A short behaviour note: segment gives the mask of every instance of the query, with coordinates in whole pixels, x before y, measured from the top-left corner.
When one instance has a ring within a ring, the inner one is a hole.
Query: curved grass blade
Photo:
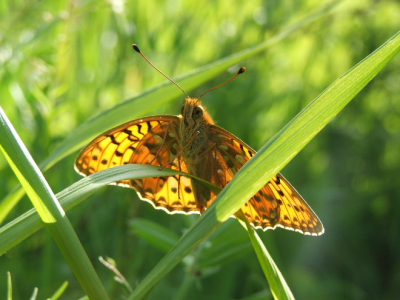
[[[151,111],[152,107],[156,107],[165,104],[183,93],[168,81],[151,89],[147,90],[132,98],[124,101],[110,109],[103,112],[87,121],[72,132],[70,136],[63,141],[51,154],[48,158],[39,165],[42,170],[47,170],[58,161],[82,147],[90,140],[102,132],[124,122],[145,116]],[[330,12],[336,4],[332,2],[327,4],[322,5],[320,9],[312,13],[303,19],[279,33],[279,34],[260,44],[219,60],[181,76],[174,79],[181,84],[186,90],[190,90],[213,78],[227,69],[243,60],[255,55],[267,49],[275,44]],[[0,223],[2,222],[10,210],[18,201],[23,194],[19,188],[15,189],[5,197],[0,205]],[[3,211],[2,206],[8,209]]]
[[[60,298],[68,286],[68,282],[66,280],[58,289],[49,299],[50,300],[56,300]]]
[[[400,50],[400,33],[398,33],[366,58],[339,78],[305,108],[272,139],[250,160],[240,170],[226,188],[223,189],[215,201],[186,233],[174,247],[139,284],[134,292],[128,299],[143,299],[166,274],[185,256],[233,214],[239,210],[256,192],[278,172],[342,109],[354,98],[357,94]]]
[[[284,278],[257,233],[253,227],[249,223],[241,211],[239,213],[241,217],[240,217],[239,221],[248,232],[251,241],[256,254],[270,287],[270,289],[275,300],[294,300],[294,297]]]
[[[128,164],[130,165],[119,166],[96,173],[84,178],[60,192],[56,196],[64,210],[67,211],[79,203],[99,189],[113,182],[128,179],[177,175],[190,175],[166,168],[159,170],[159,167],[155,166]],[[35,209],[32,209],[0,228],[0,256],[10,249],[43,227],[44,225]],[[192,177],[216,192],[221,190],[210,183],[204,181],[192,176]]]
[[[31,297],[30,296],[29,300],[35,300],[37,299],[38,289],[36,286],[33,290]]]
[[[135,219],[131,221],[130,220],[129,225],[134,231],[137,235],[160,250],[166,253],[172,249],[173,245],[175,245],[179,239],[179,237],[176,233],[171,230],[152,221],[145,219]]]
[[[56,198],[38,167],[33,160],[30,154],[0,106],[0,148],[23,186],[41,218],[52,235],[59,248],[87,295],[93,299],[109,299],[109,298],[86,254],[64,211],[59,204]]]
[[[7,272],[7,300],[12,300],[12,282],[11,273],[9,272]]]

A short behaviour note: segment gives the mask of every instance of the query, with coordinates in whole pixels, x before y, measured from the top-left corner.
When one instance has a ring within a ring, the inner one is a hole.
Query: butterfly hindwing
[[[100,171],[109,168],[126,164],[149,164],[159,166],[163,166],[167,164],[169,168],[180,171],[188,172],[188,168],[182,158],[177,154],[178,148],[177,129],[179,125],[179,117],[170,115],[155,116],[129,122],[110,130],[93,140],[79,155],[76,161],[75,166],[78,172],[86,176]],[[170,213],[199,213],[196,204],[190,179],[184,176],[169,176],[120,181],[115,184],[134,188],[142,199],[152,203],[155,208],[162,209]]]
[[[316,215],[305,201],[300,195],[282,175],[278,173],[256,194],[242,207],[242,211],[250,223],[256,228],[262,228],[263,230],[272,229],[279,227],[295,230],[305,234],[318,235],[323,233],[323,228],[322,224]],[[223,177],[226,183],[230,181],[240,168],[255,154],[254,150],[232,134],[218,126],[210,125],[210,131],[213,142],[216,144],[214,157],[219,157],[227,166],[218,170],[214,174],[220,173],[219,177]],[[218,179],[213,179],[213,183],[217,183]],[[222,170],[224,174],[221,174]]]

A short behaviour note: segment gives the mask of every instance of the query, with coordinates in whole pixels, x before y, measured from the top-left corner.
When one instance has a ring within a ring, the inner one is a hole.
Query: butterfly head
[[[210,124],[214,124],[212,119],[206,110],[202,105],[201,101],[196,98],[187,97],[184,104],[182,105],[181,112],[182,120],[185,127],[190,127],[194,128],[199,126],[200,124],[205,123]]]

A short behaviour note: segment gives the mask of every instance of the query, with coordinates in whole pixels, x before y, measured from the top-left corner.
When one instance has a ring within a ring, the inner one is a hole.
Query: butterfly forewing
[[[177,155],[179,145],[176,132],[179,125],[179,117],[166,115],[150,117],[126,123],[108,131],[95,139],[81,152],[76,161],[75,166],[78,172],[86,176],[100,171],[109,168],[126,164],[149,164],[159,166],[163,166],[167,164],[169,168],[184,172],[188,172],[187,166],[183,159]],[[152,203],[155,208],[162,209],[170,213],[199,213],[194,196],[190,179],[184,176],[170,176],[119,181],[114,184],[133,188],[137,191],[142,199]]]
[[[298,231],[304,234],[318,235],[323,233],[323,228],[322,224],[316,215],[305,201],[300,195],[281,174],[278,173],[256,194],[242,207],[242,211],[250,223],[256,228],[261,228],[265,230],[280,227],[293,230]],[[210,128],[211,137],[216,146],[218,154],[214,154],[214,157],[219,157],[224,163],[226,167],[222,168],[215,172],[216,176],[223,177],[225,181],[229,182],[241,167],[255,154],[254,150],[232,134],[218,126],[212,125]],[[218,185],[217,180],[212,180]],[[216,175],[223,173],[223,175]]]

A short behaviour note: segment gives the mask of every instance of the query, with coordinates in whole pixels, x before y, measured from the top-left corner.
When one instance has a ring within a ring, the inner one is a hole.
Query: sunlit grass
[[[114,108],[124,99],[142,98],[142,102],[120,107],[126,120],[158,113],[178,113],[183,97],[178,103],[172,100],[181,92],[173,90],[166,101],[163,92],[150,94],[147,99],[140,93],[164,81],[130,49],[132,42],[138,43],[157,66],[173,78],[269,39],[294,20],[299,20],[319,4],[272,4],[265,7],[262,2],[200,4],[187,0],[179,7],[167,7],[157,1],[150,1],[146,5],[126,2],[121,8],[118,3],[86,3],[82,6],[65,2],[4,2],[0,6],[0,103],[37,163],[70,154],[44,174],[53,191],[61,191],[79,179],[73,170],[74,152],[92,137],[120,121],[104,112]],[[280,266],[283,274],[299,299],[327,289],[328,282],[292,277],[293,268],[309,268],[317,279],[316,256],[327,256],[330,250],[323,246],[342,227],[351,228],[341,219],[347,217],[356,220],[364,213],[371,213],[370,225],[387,214],[394,194],[382,194],[370,205],[367,198],[378,190],[377,181],[385,192],[396,191],[393,180],[384,180],[384,174],[396,179],[398,160],[394,141],[399,131],[394,96],[400,93],[398,82],[398,60],[393,60],[361,94],[357,103],[347,108],[329,127],[330,139],[323,134],[316,139],[284,171],[297,181],[295,185],[330,229],[329,235],[320,242],[276,231],[264,233],[260,237],[277,237],[279,252],[269,250]],[[360,14],[341,6],[339,12],[308,26],[243,63],[248,69],[245,75],[228,86],[214,92],[202,99],[218,124],[231,131],[257,149],[279,131],[285,124],[340,75],[375,49],[396,32],[396,3],[388,1],[369,7],[357,2],[352,4]],[[120,295],[109,272],[96,265],[96,256],[112,255],[130,282],[141,282],[164,254],[126,230],[128,220],[142,217],[180,236],[194,218],[160,215],[133,198],[134,192],[110,187],[96,193],[96,198],[81,204],[68,213],[96,269],[112,295]],[[24,240],[43,225],[31,210],[27,215],[20,215],[30,208],[30,202],[24,199],[17,205],[22,193],[15,198],[0,209],[7,222],[15,220],[1,229],[4,234],[0,247],[9,253],[2,255],[1,270],[11,270],[20,293],[29,297],[35,285],[41,285],[41,297],[50,295],[67,279],[73,281],[64,294],[78,299],[83,293],[71,277],[60,270],[68,269],[51,240],[43,230]],[[221,245],[220,257],[206,245],[218,245],[211,235],[191,269],[204,275],[178,282],[190,272],[181,267],[163,279],[150,295],[151,300],[171,292],[171,287],[190,294],[193,299],[200,296],[217,299],[244,297],[266,288],[265,279],[257,265],[250,245],[226,234],[227,244]],[[350,163],[329,153],[324,147],[331,149],[338,136],[362,139],[363,143],[347,140],[347,144],[358,144],[359,151],[350,155]],[[178,81],[193,97],[227,79],[231,74],[222,74],[207,86],[191,90],[223,71],[225,67],[193,84],[183,79]],[[3,198],[18,183],[5,159],[0,157],[0,188]],[[335,175],[352,184],[354,191],[362,191],[362,196],[352,195],[350,205],[343,185],[339,190],[331,175],[336,165],[339,170],[352,169],[351,175]],[[329,202],[341,199],[349,205],[344,214],[330,215]],[[74,130],[93,118],[98,118],[85,136]],[[48,261],[38,281],[36,268],[30,264],[41,259]],[[362,153],[370,153],[368,170],[363,172]],[[360,242],[356,224],[351,223],[355,237],[346,239]],[[380,136],[379,143],[366,133],[375,132]],[[0,293],[6,293],[4,279],[0,285]],[[382,145],[383,153],[373,151],[378,144]],[[369,170],[376,175],[376,180],[368,179]],[[373,289],[375,285],[357,282],[362,286]],[[304,244],[308,244],[306,260],[303,251]],[[355,261],[371,252],[365,250]],[[248,274],[239,280],[234,274]],[[334,269],[325,271],[335,277]],[[216,289],[209,281],[220,283]],[[386,168],[383,175],[379,173],[380,168]],[[225,251],[230,244],[233,252]],[[335,218],[335,228],[329,223]]]

